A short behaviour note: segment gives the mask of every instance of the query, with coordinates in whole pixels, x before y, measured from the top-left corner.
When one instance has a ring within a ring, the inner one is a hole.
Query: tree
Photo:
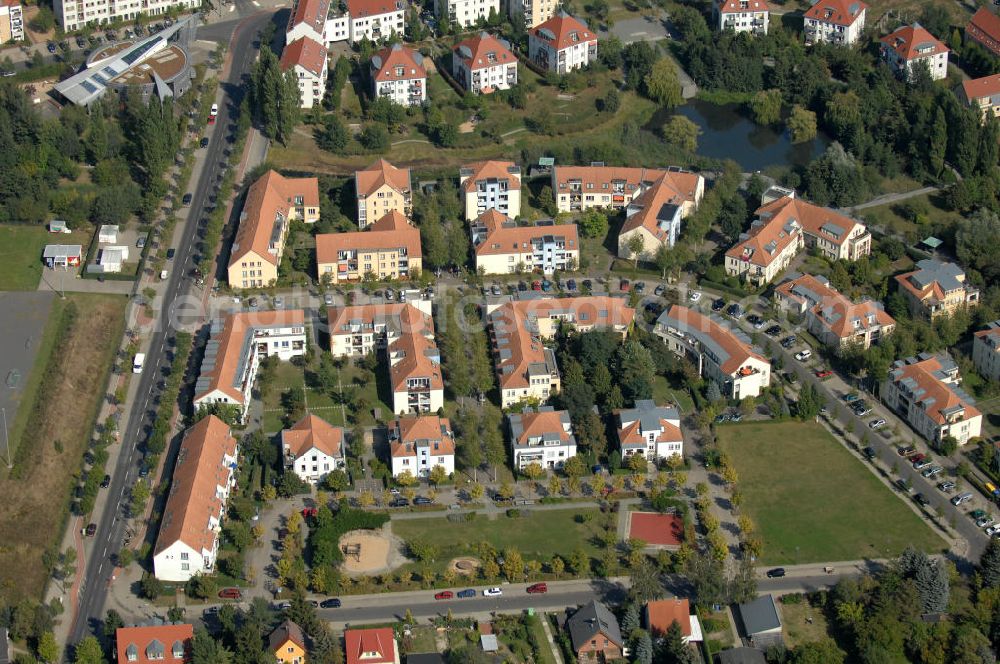
[[[350,486],[350,481],[346,472],[340,469],[336,469],[327,474],[324,480],[324,485],[331,491],[337,492],[344,491]]]
[[[673,108],[683,103],[682,89],[678,77],[677,71],[673,61],[667,58],[660,58],[654,62],[649,72],[643,79],[646,96],[661,106]]]
[[[87,636],[76,645],[74,660],[75,664],[105,664],[104,656],[99,642],[95,636]]]
[[[217,640],[213,637],[203,628],[197,628],[191,643],[191,650],[192,664],[230,664],[232,661],[232,652],[225,647],[222,642]]]
[[[674,664],[694,664],[695,660],[692,651],[683,640],[683,633],[680,625],[675,619],[668,628],[664,636],[662,647],[663,652],[668,658],[664,661],[668,661]]]
[[[630,580],[629,597],[632,602],[642,605],[649,601],[658,599],[664,596],[664,589],[660,579],[659,568],[647,557],[643,557],[640,563],[630,570]]]
[[[107,639],[111,639],[115,636],[117,629],[124,627],[124,622],[120,614],[115,609],[109,609],[106,614],[102,627],[102,632],[106,640]]]
[[[350,140],[350,136],[348,131],[337,115],[331,113],[323,117],[322,127],[314,131],[317,146],[324,150],[337,154],[340,154],[348,144]]]
[[[523,580],[525,564],[522,556],[519,550],[514,547],[506,547],[503,552],[504,564],[504,570],[508,580],[515,582]]]
[[[725,199],[722,204],[718,217],[718,222],[724,234],[733,242],[737,240],[742,232],[748,216],[748,209],[744,198],[740,194],[736,194]]]
[[[689,119],[681,115],[674,115],[662,127],[661,132],[667,143],[689,152],[695,152],[697,148],[697,139],[701,132],[699,126]]]
[[[368,124],[362,131],[359,137],[359,141],[364,148],[371,152],[379,153],[387,151],[390,146],[390,138],[387,130],[382,124]]]
[[[649,633],[645,630],[639,630],[634,641],[634,649],[635,653],[633,661],[637,664],[652,664],[653,658],[653,644]]]
[[[706,390],[706,399],[711,403],[716,403],[722,400],[722,393],[716,381],[710,380],[707,385]]]
[[[793,143],[799,143],[811,140],[817,135],[817,129],[816,114],[796,104],[792,109],[791,113],[787,121],[787,125]]]
[[[536,462],[531,462],[522,469],[522,473],[531,480],[539,480],[545,473],[545,471],[540,464]]]
[[[782,97],[781,90],[777,89],[763,90],[756,93],[749,103],[749,107],[752,118],[757,124],[766,126],[778,124],[781,119]]]
[[[947,610],[950,592],[947,570],[941,560],[927,560],[927,563],[917,569],[914,580],[920,595],[923,610],[927,613],[943,612]]]
[[[980,560],[980,576],[985,587],[994,588],[1000,587],[1000,540],[991,539],[988,544]]]
[[[587,208],[581,215],[577,222],[577,226],[584,237],[591,238],[604,238],[607,234],[609,225],[607,215],[599,209],[595,208]]]
[[[929,140],[927,146],[928,167],[932,175],[936,177],[940,176],[944,170],[948,141],[948,129],[946,117],[943,109],[938,106],[934,119],[931,124]]]
[[[142,579],[140,586],[142,596],[148,599],[153,600],[157,599],[163,592],[163,586],[161,581],[151,574],[145,574]]]
[[[956,253],[961,262],[979,271],[987,282],[994,281],[1000,277],[1000,243],[996,242],[996,238],[1000,237],[1000,216],[991,210],[979,209],[965,219],[963,223],[958,225],[955,237]]]
[[[270,48],[261,48],[260,56],[251,73],[250,102],[261,121],[263,133],[268,137],[285,145],[300,117],[300,100],[298,83],[293,70],[282,72],[277,56]]]
[[[600,101],[600,110],[612,114],[616,113],[620,107],[620,94],[616,87],[611,87],[605,95]]]
[[[790,656],[786,661],[790,664],[843,664],[847,655],[839,648],[836,642],[829,638],[825,638],[819,641],[808,642],[798,645],[791,651]]]
[[[60,650],[54,635],[51,631],[45,631],[39,638],[37,645],[37,653],[41,661],[47,664],[54,664],[59,661]]]

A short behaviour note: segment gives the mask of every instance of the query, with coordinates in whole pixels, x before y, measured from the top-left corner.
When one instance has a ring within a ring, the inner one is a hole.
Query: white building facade
[[[598,36],[579,20],[563,12],[559,12],[545,22],[530,30],[528,35],[529,53],[531,60],[546,70],[561,74],[585,67],[597,58]]]
[[[176,8],[182,11],[188,9],[198,9],[201,5],[200,0],[134,0],[123,2],[117,2],[113,0],[53,0],[53,10],[57,20],[65,31],[79,30],[89,24],[100,25],[119,20],[128,21],[143,15],[156,16],[166,13],[170,8]]]
[[[747,33],[757,36],[762,36],[767,34],[769,26],[769,8],[765,0],[716,0],[713,11],[717,21],[717,26],[720,31],[730,30],[740,33]]]
[[[455,443],[449,420],[433,415],[400,417],[390,427],[390,453],[393,478],[408,472],[415,477],[428,477],[436,466],[441,466],[447,475],[451,476],[455,469]]]
[[[506,90],[518,84],[517,60],[506,41],[495,38],[484,32],[478,36],[468,39],[460,43],[454,48],[452,56],[452,75],[465,90],[478,94],[489,94],[496,90]]]
[[[960,388],[961,379],[957,365],[946,353],[936,356],[924,353],[918,356],[896,361],[882,387],[881,394],[884,403],[903,418],[917,433],[933,444],[940,443],[943,438],[951,436],[962,446],[981,434],[982,413],[974,406],[974,400]]]
[[[532,464],[537,464],[545,470],[562,468],[566,461],[577,454],[577,442],[573,431],[569,411],[557,411],[550,407],[540,407],[534,411],[528,407],[523,412],[508,415],[514,468],[521,470]]]
[[[435,0],[435,13],[443,20],[447,20],[466,28],[473,27],[481,20],[488,20],[491,16],[491,11],[494,16],[500,17],[501,8],[499,0]]]
[[[804,30],[806,44],[825,43],[849,46],[856,44],[864,31],[867,5],[859,0],[819,0],[804,13]]]
[[[637,400],[634,408],[617,411],[619,443],[623,460],[634,455],[644,456],[649,462],[656,462],[676,455],[683,457],[683,438],[680,428],[680,415],[678,409],[671,407],[658,406],[651,400]]]
[[[520,215],[521,191],[521,168],[513,162],[495,161],[487,161],[465,165],[460,168],[460,188],[464,195],[465,221],[472,221],[488,210],[494,209],[510,218],[515,218]]]
[[[427,73],[423,65],[423,55],[398,43],[380,51],[371,60],[371,74],[376,98],[388,98],[393,102],[402,106],[420,106],[427,98]]]

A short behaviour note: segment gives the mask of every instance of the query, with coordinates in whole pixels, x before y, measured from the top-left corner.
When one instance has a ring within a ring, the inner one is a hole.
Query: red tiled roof
[[[804,13],[804,18],[817,20],[822,22],[846,27],[852,25],[869,6],[859,0],[819,0]]]
[[[979,410],[956,393],[951,386],[936,377],[933,372],[942,370],[942,364],[936,356],[931,358],[891,370],[891,379],[895,384],[909,377],[916,383],[916,390],[921,391],[919,402],[914,404],[922,409],[927,416],[937,424],[944,424],[948,421],[941,411],[961,406],[965,409],[962,421],[968,420],[982,414]]]
[[[403,4],[401,0],[346,0],[348,11],[352,20],[359,18],[375,16],[403,11]]]
[[[420,258],[422,254],[419,229],[410,224],[404,215],[396,210],[392,210],[365,230],[361,231],[321,234],[316,236],[316,258],[318,264],[334,263],[338,261],[338,252],[350,250],[384,250],[405,247],[409,258]]]
[[[308,37],[302,37],[285,46],[280,63],[282,70],[287,70],[297,65],[302,67],[316,76],[324,76],[327,64],[327,50],[325,46]]]
[[[378,629],[347,629],[344,634],[346,650],[346,664],[394,664],[396,660],[396,644],[392,628],[380,628]]]
[[[520,419],[522,430],[516,441],[519,445],[527,445],[530,439],[540,437],[546,434],[557,435],[561,443],[568,443],[572,433],[564,428],[562,419],[563,415],[568,415],[568,411],[562,410],[545,410],[540,412],[535,411],[522,413]]]
[[[962,81],[962,85],[966,98],[971,101],[976,99],[1000,95],[1000,73],[980,78]]]
[[[703,334],[707,334],[728,356],[720,367],[723,372],[730,375],[737,371],[751,358],[767,364],[768,360],[757,353],[748,345],[742,341],[730,330],[724,327],[714,320],[696,310],[678,305],[672,305],[666,315],[668,325],[676,324],[682,326],[688,334],[691,329]]]
[[[330,5],[330,0],[299,0],[295,5],[289,19],[287,29],[289,31],[299,24],[305,23],[318,34],[322,35],[325,29],[325,25]]]
[[[422,79],[427,78],[427,72],[423,65],[423,56],[419,53],[398,43],[380,50],[372,59],[372,68],[374,72],[374,79],[379,82],[388,81]],[[401,66],[403,70],[402,75],[397,75],[396,70]]]
[[[690,604],[688,599],[672,598],[647,602],[646,609],[647,627],[654,638],[665,636],[672,624],[677,621],[683,637],[691,637]]]
[[[377,320],[382,320],[399,317],[399,324],[402,334],[421,333],[425,330],[433,332],[433,320],[410,303],[386,303],[381,304],[357,305],[331,308],[327,311],[329,332],[330,336],[339,336],[353,333],[347,331],[352,321],[361,321],[369,325],[373,324]]]
[[[466,39],[455,46],[453,50],[453,57],[459,58],[472,71],[504,64],[516,63],[516,59],[507,46],[483,31],[479,36]]]
[[[422,441],[438,442],[439,446],[434,451],[435,455],[453,455],[455,451],[455,440],[450,434],[451,430],[450,421],[446,418],[441,418],[435,415],[401,416],[396,422],[396,428],[399,433],[399,437],[391,442],[390,447],[391,457],[397,457],[416,456],[415,442]]]
[[[390,383],[394,392],[407,392],[407,381],[411,378],[428,378],[430,390],[443,390],[443,381],[439,362],[432,359],[431,354],[439,358],[439,353],[433,339],[433,329],[423,326],[427,316],[413,306],[400,311],[400,322],[402,329],[407,331],[390,344],[387,350],[394,363],[390,366]]]
[[[752,264],[765,267],[775,260],[789,245],[798,242],[802,228],[802,222],[795,213],[796,207],[787,207],[794,198],[784,197],[759,208],[756,212],[758,218],[748,231],[748,237],[727,250],[726,256],[743,260]]]
[[[639,444],[644,443],[648,440],[643,434],[642,425],[641,421],[637,420],[619,430],[619,439],[622,444]],[[678,426],[665,419],[660,419],[659,423],[662,430],[657,436],[655,443],[672,442],[683,442],[682,434]]]
[[[124,664],[132,662],[136,664],[177,664],[190,662],[190,643],[193,636],[193,624],[165,624],[164,625],[123,627],[117,629],[115,635],[117,662]],[[158,641],[163,650],[157,649],[157,653],[162,652],[162,656],[147,657],[147,649],[153,641]],[[179,641],[184,645],[184,656],[180,658],[173,657],[173,645]],[[128,655],[129,645],[134,646],[137,659],[130,660]]]
[[[661,242],[666,240],[666,233],[659,228],[657,216],[664,204],[671,204],[680,206],[689,201],[694,201],[700,176],[694,173],[678,172],[665,173],[649,188],[631,201],[630,206],[641,207],[639,211],[626,218],[619,233],[622,234],[640,227],[644,228]]]
[[[475,247],[476,256],[509,254],[514,252],[521,253],[529,251],[533,240],[545,236],[563,237],[567,251],[579,251],[578,229],[575,223],[559,224],[544,226],[521,226],[494,208],[490,208],[478,217],[476,224],[485,228],[486,233]]]
[[[981,43],[995,54],[1000,55],[1000,17],[987,7],[980,7],[966,26],[966,35]]]
[[[588,193],[612,193],[612,183],[622,182],[624,186],[624,193],[632,195],[642,183],[651,184],[663,176],[666,171],[655,169],[624,167],[594,166],[556,166],[553,172],[553,179],[556,184],[555,188],[557,194],[569,186],[570,181],[579,182],[581,192]],[[692,200],[694,194],[692,190]]]
[[[947,52],[951,50],[918,24],[910,26],[904,26],[880,39],[884,46],[896,52],[903,60],[908,61],[916,58],[927,57]],[[919,49],[928,47],[931,49],[923,52]]]
[[[510,173],[509,169],[516,168],[515,162],[490,160],[488,161],[471,163],[461,168],[473,171],[461,185],[463,191],[468,193],[475,192],[478,181],[487,179],[508,180],[508,190],[517,190],[521,189],[520,177]]]
[[[746,6],[739,0],[724,0],[720,5],[719,14],[770,11],[767,3],[763,0],[747,0]]]
[[[262,259],[277,264],[277,257],[269,250],[276,217],[280,213],[287,221],[291,208],[296,207],[295,198],[299,196],[303,197],[303,207],[319,207],[318,178],[286,178],[275,171],[270,170],[252,184],[247,193],[228,266],[236,265],[248,252],[253,251]]]
[[[564,49],[579,43],[597,42],[597,37],[584,23],[564,12],[560,12],[529,31],[532,36],[548,43],[557,51]]]
[[[397,168],[384,159],[380,158],[364,170],[355,172],[356,188],[358,195],[369,195],[384,185],[388,185],[400,192],[410,192],[410,170]]]
[[[669,546],[680,545],[684,538],[683,520],[679,516],[672,514],[664,514],[644,512],[630,512],[629,539],[640,539],[650,545]]]
[[[342,456],[342,447],[344,439],[344,429],[340,427],[335,427],[316,415],[308,414],[289,429],[283,430],[281,434],[281,441],[296,458],[314,448],[330,456],[337,457]]]

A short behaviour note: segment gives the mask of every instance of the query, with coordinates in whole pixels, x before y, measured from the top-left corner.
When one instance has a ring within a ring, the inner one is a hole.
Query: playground
[[[408,562],[403,541],[392,535],[388,524],[379,530],[357,530],[346,533],[340,540],[339,545],[344,555],[343,570],[347,575],[371,575],[389,572]]]

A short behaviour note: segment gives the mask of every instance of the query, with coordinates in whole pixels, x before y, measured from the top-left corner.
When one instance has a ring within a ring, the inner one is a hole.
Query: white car
[[[692,302],[697,302],[701,299],[702,295],[699,291],[692,291],[689,295],[689,300]]]
[[[985,530],[986,534],[992,537],[993,536],[1000,534],[1000,524],[994,524],[989,526]]]
[[[498,587],[494,587],[492,588],[488,588],[483,590],[483,596],[490,597],[498,597],[502,595],[502,589]]]
[[[886,424],[886,420],[880,418],[873,421],[869,425],[871,429],[876,430],[880,428]]]
[[[811,358],[812,354],[810,349],[806,349],[799,352],[795,354],[795,359],[801,361],[805,361]]]

